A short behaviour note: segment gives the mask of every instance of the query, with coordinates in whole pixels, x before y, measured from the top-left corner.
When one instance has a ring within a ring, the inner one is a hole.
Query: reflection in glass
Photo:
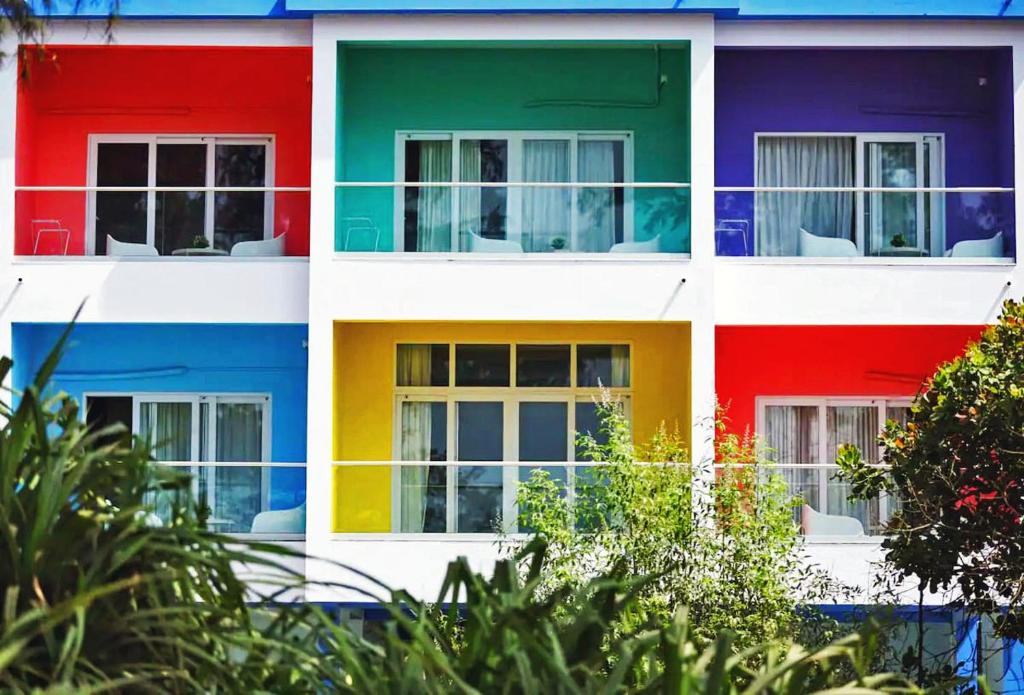
[[[446,466],[400,466],[401,493],[400,532],[445,532],[447,528],[447,475]],[[401,424],[400,455],[402,461],[445,461],[447,457],[447,404],[442,401],[403,401],[401,405]]]
[[[459,251],[472,250],[471,237],[502,240],[507,238],[507,209],[508,189],[501,187],[459,187],[457,191],[459,215]],[[491,139],[487,140],[462,140],[459,149],[459,179],[463,182],[499,183],[508,181],[508,144],[506,140]]]
[[[156,192],[156,215],[155,244],[160,255],[171,255],[174,250],[195,247],[196,237],[205,237],[206,194],[200,190],[183,192]],[[157,144],[156,186],[178,187],[193,186],[202,187],[206,185],[206,144]]]
[[[630,357],[628,345],[578,345],[577,350],[577,385],[581,387],[629,387]]]
[[[569,345],[516,345],[516,385],[520,387],[570,387],[570,372],[571,350]]]
[[[142,244],[147,242],[147,192],[95,192],[95,231],[94,248],[97,255],[105,255],[108,235],[119,241]],[[145,143],[99,143],[97,147],[96,185],[104,187],[144,187],[148,185],[148,159],[149,145]]]
[[[498,466],[459,466],[456,483],[457,525],[456,531],[462,533],[489,533],[498,530],[502,507],[502,469]],[[457,446],[456,459],[462,461],[503,461],[503,404],[499,402],[469,402],[456,403],[457,420],[456,437]]]
[[[451,198],[452,192],[450,187],[425,187],[405,186],[404,191],[404,251],[441,252],[451,250]],[[452,178],[452,142],[448,140],[406,140],[405,145],[405,180],[409,182],[450,182]]]
[[[521,244],[525,252],[552,252],[571,249],[571,189],[556,187],[523,187],[522,192],[522,237]],[[554,183],[570,181],[570,140],[546,140],[523,140],[523,181],[533,183]]]
[[[510,345],[492,345],[462,344],[455,347],[456,362],[455,369],[455,386],[510,386]]]
[[[445,344],[399,344],[397,348],[397,364],[396,385],[401,386],[448,386],[449,373],[449,346]]]
[[[262,240],[265,235],[265,214],[266,200],[270,194],[262,192],[216,192],[214,196],[214,247],[229,252],[236,242]],[[215,185],[219,187],[262,187],[266,185],[266,149],[265,145],[241,144],[217,144],[215,148]]]
[[[624,202],[625,190],[620,187],[579,188],[577,201],[578,217],[577,229],[578,241],[576,250],[587,252],[606,252],[616,243],[622,243],[624,235]],[[581,182],[608,183],[621,183],[624,179],[624,142],[620,140],[581,139],[578,143],[577,160],[577,180]]]

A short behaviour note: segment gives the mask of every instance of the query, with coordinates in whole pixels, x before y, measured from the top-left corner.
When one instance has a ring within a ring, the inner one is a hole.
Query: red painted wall
[[[716,328],[716,387],[719,401],[728,407],[730,429],[741,434],[748,427],[753,433],[756,417],[755,398],[761,396],[842,396],[905,397],[915,395],[924,379],[932,374],[936,366],[961,354],[967,343],[981,335],[982,326],[724,326]]]
[[[34,52],[22,60],[23,76],[19,89],[16,155],[16,176],[18,185],[86,185],[87,179],[88,135],[102,133],[189,134],[234,134],[273,135],[275,139],[275,186],[308,186],[310,173],[311,49],[303,47],[248,48],[226,47],[135,47],[129,46],[51,47],[44,61],[36,60]],[[31,254],[33,241],[28,221],[39,218],[59,218],[72,230],[70,254],[84,253],[86,193],[48,193],[20,192],[17,201],[16,254]],[[286,252],[290,255],[309,255],[309,193],[277,193],[275,201],[275,235],[286,231]],[[54,253],[55,248],[40,245],[39,253]]]

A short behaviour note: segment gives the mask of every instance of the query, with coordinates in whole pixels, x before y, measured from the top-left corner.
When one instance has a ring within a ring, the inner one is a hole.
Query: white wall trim
[[[311,46],[312,24],[310,20],[211,20],[207,19],[185,20],[130,20],[118,19],[113,26],[109,40],[106,31],[106,22],[102,20],[53,20],[47,28],[44,42],[55,45],[103,45],[144,46],[148,45],[281,47]]]
[[[921,48],[1009,46],[1022,40],[1017,22],[997,21],[913,20],[832,20],[828,21],[750,20],[724,21],[716,23],[716,47],[830,47]]]

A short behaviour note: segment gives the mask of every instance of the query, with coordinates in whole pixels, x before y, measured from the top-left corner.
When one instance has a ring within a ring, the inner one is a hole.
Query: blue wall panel
[[[84,392],[105,392],[269,393],[271,397],[272,461],[304,463],[306,455],[306,432],[307,326],[298,325],[86,324],[77,325],[53,383],[80,400]],[[30,380],[65,326],[52,324],[15,324],[13,328],[14,387],[19,390]]]

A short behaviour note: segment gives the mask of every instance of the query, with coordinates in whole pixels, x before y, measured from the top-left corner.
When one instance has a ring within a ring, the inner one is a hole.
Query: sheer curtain
[[[400,530],[404,533],[419,533],[424,531],[426,517],[429,467],[425,464],[421,466],[401,466],[401,493]],[[431,403],[407,401],[401,404],[401,460],[426,462],[430,459],[431,430]]]
[[[607,252],[615,242],[615,225],[614,192],[612,188],[580,188],[578,195],[578,208],[579,214],[578,225],[577,250],[587,252]],[[578,144],[578,181],[583,182],[607,183],[615,181],[615,143],[610,141],[580,140]]]
[[[769,447],[768,458],[779,464],[777,472],[786,482],[794,496],[802,496],[808,505],[819,511],[823,511],[820,498],[818,483],[820,470],[811,468],[786,468],[786,465],[818,463],[819,453],[819,439],[818,408],[814,406],[796,406],[779,405],[765,407],[765,431],[762,433]]]
[[[799,228],[819,236],[854,240],[854,192],[779,193],[766,192],[756,194],[757,219],[756,224],[760,255],[793,256],[798,254]],[[849,137],[809,137],[772,136],[757,138],[757,186],[850,187],[855,185],[854,139]]]
[[[214,517],[232,522],[226,529],[233,532],[250,530],[254,516],[269,507],[268,501],[264,499],[264,476],[266,469],[256,466],[225,466],[214,468]],[[258,403],[229,403],[216,404],[216,419],[215,460],[219,462],[260,462],[263,457],[263,407]]]
[[[630,356],[628,345],[611,345],[611,386],[616,387],[629,387]]]
[[[880,430],[877,409],[872,406],[838,406],[827,408],[828,452],[833,461],[840,445],[852,444],[858,447],[866,461],[873,464],[878,463],[879,453],[877,439]],[[849,484],[830,478],[828,484],[828,513],[854,517],[860,520],[866,530],[877,525],[877,502],[849,501],[848,497],[851,491]]]
[[[398,346],[397,355],[397,382],[399,386],[429,386],[431,382],[431,344],[403,344]]]
[[[537,252],[556,250],[552,243],[557,238],[564,240],[564,248],[569,248],[571,229],[570,190],[566,188],[542,187],[524,187],[522,194],[523,205],[522,232],[522,243],[524,250]],[[525,140],[523,144],[523,182],[569,182],[569,140]]]
[[[192,403],[156,402],[143,402],[140,406],[140,431],[144,436],[148,436],[154,447],[154,454],[157,460],[171,462],[192,460],[191,445],[192,423]]]
[[[480,235],[481,209],[481,188],[459,187],[458,191],[459,201],[459,214],[460,250],[468,250],[468,238],[470,233]],[[478,182],[482,181],[480,140],[467,140],[460,143],[460,182]]]
[[[423,187],[418,189],[417,204],[417,251],[449,251],[451,247],[451,187]],[[452,171],[452,142],[445,140],[425,140],[420,142],[419,182],[450,182]]]

